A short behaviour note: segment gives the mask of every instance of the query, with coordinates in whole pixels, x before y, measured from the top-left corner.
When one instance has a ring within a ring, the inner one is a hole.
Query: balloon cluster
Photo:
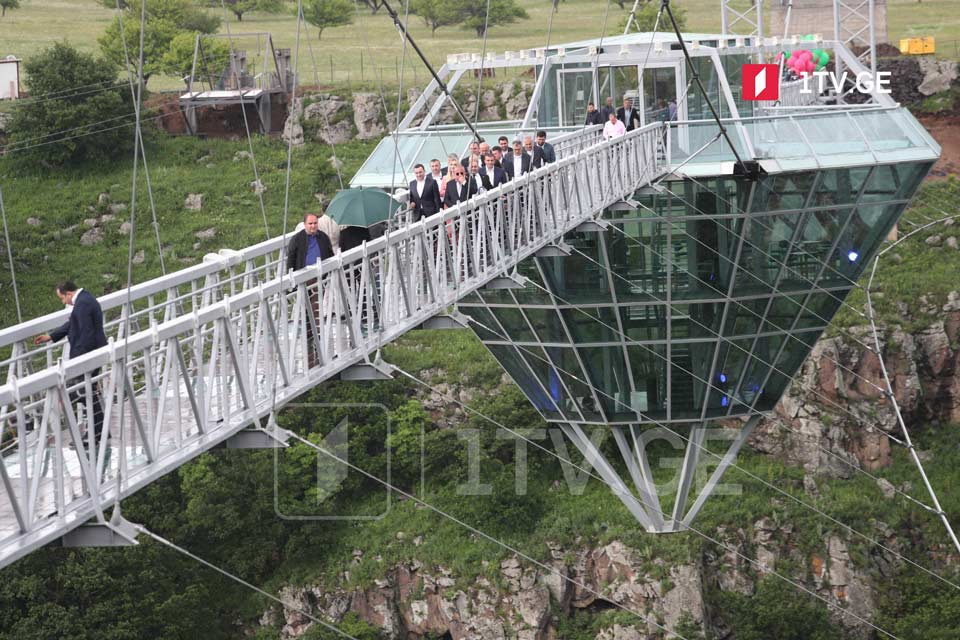
[[[806,73],[810,74],[816,71],[822,70],[830,61],[830,56],[827,51],[820,49],[813,50],[803,50],[787,51],[783,53],[787,67],[799,75]],[[806,35],[801,39],[813,41],[815,37],[812,35]]]

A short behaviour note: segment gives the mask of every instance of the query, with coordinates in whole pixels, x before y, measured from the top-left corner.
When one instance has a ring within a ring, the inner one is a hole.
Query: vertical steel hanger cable
[[[23,324],[21,305],[12,253],[12,249],[9,235],[6,212],[3,198],[2,189],[0,189],[0,214],[2,214],[2,219],[5,244],[13,290],[16,308],[18,324]]]
[[[263,193],[262,183],[255,155],[254,147],[245,104],[242,99],[242,91],[238,72],[236,66],[236,51],[233,44],[233,37],[231,33],[224,0],[221,0],[221,5],[230,53],[229,65],[234,77],[234,83],[241,95],[240,105],[248,146],[251,164],[257,187],[254,189],[257,196],[264,226],[265,234],[267,240],[271,238]],[[202,35],[198,37],[196,46],[200,46]],[[266,60],[264,60],[264,74],[266,74]],[[275,51],[269,51],[270,56],[275,56]]]
[[[126,70],[131,97],[135,102],[134,113],[137,123],[135,144],[140,146],[140,157],[143,164],[144,172],[150,205],[153,226],[162,274],[166,274],[164,253],[160,235],[158,218],[142,135],[142,130],[139,124],[141,120],[141,107],[139,98],[134,87],[134,75],[131,67],[120,0],[117,0],[117,13]]]

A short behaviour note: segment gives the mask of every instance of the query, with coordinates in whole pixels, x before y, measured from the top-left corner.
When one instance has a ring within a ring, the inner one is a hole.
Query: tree
[[[421,17],[426,25],[431,29],[431,33],[434,34],[437,28],[444,26],[451,26],[459,23],[464,19],[460,9],[448,0],[412,0],[410,7],[411,12]]]
[[[159,70],[164,73],[182,78],[189,76],[193,69],[193,59],[196,40],[195,34],[188,32],[184,32],[177,35],[170,43],[168,51],[161,58]],[[198,57],[197,64],[197,75],[208,77],[212,75],[219,76],[229,65],[230,46],[225,40],[217,38],[204,38],[201,42],[201,49],[202,57]]]
[[[519,19],[529,19],[528,13],[513,0],[489,0],[489,16],[487,16],[487,1],[460,0],[452,4],[462,17],[463,29],[474,29],[478,38],[482,38],[487,29],[504,24],[510,24]]]
[[[382,0],[357,0],[358,3],[363,5],[370,9],[371,14],[376,14],[383,5]]]
[[[187,0],[150,0],[147,9],[146,29],[144,36],[144,83],[154,73],[162,71],[162,61],[174,38],[183,32],[215,33],[220,25],[220,19],[207,13]],[[140,0],[127,0],[127,5],[123,12],[123,21],[127,50],[131,64],[135,64],[139,48],[141,7]],[[124,46],[118,21],[113,20],[98,41],[105,58],[121,67],[125,60]]]
[[[656,2],[648,2],[638,9],[635,15],[636,22],[631,25],[630,32],[653,32],[656,25],[658,32],[670,32],[674,29],[666,12],[660,17],[659,25],[656,24],[661,5]],[[684,30],[686,26],[686,11],[681,7],[671,4],[671,9],[680,31]],[[629,15],[620,22],[620,29],[626,28]]]
[[[15,9],[20,7],[20,3],[19,0],[0,0],[0,9],[3,9],[0,12],[0,17],[4,17],[7,9]]]
[[[284,8],[282,0],[223,0],[226,9],[235,15],[238,21],[242,21],[243,14],[253,11],[259,11],[269,13],[280,13]],[[207,5],[216,8],[221,8],[220,0],[211,0]]]
[[[341,26],[351,24],[353,20],[354,6],[352,0],[308,0],[304,4],[304,17],[307,22],[318,28],[318,38],[322,38],[322,33],[325,28]]]
[[[117,82],[118,68],[113,63],[80,52],[64,43],[57,43],[24,63],[25,83],[32,96],[59,96],[20,104],[15,102],[7,151],[28,162],[49,167],[114,157],[132,143],[132,127],[118,127],[133,111],[128,87]],[[94,92],[89,91],[91,86],[104,88]]]

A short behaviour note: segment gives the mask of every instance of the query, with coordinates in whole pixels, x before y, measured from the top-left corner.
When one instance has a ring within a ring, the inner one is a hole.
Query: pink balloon
[[[813,73],[815,70],[815,66],[814,62],[810,59],[807,59],[806,65],[805,66],[805,70],[809,73]]]

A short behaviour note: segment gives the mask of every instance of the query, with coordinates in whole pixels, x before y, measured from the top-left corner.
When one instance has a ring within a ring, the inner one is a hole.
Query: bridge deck
[[[108,317],[109,346],[74,359],[63,360],[60,346],[28,347],[28,339],[65,321],[64,311],[0,331],[0,344],[12,347],[4,365],[8,382],[0,387],[0,420],[9,434],[0,444],[4,462],[0,467],[0,567],[59,537],[91,518],[102,519],[104,509],[261,419],[320,382],[357,363],[368,362],[380,347],[454,305],[460,298],[513,269],[521,261],[664,173],[667,163],[664,130],[658,123],[611,141],[576,147],[575,153],[475,199],[302,271],[284,274],[279,271],[282,237],[242,250],[208,257],[205,263],[134,287],[129,307],[122,291],[100,300]],[[91,443],[92,417],[70,395],[98,383],[105,399],[104,438]],[[118,495],[116,474],[120,464],[124,467]],[[127,337],[122,333],[127,317],[132,328]]]

